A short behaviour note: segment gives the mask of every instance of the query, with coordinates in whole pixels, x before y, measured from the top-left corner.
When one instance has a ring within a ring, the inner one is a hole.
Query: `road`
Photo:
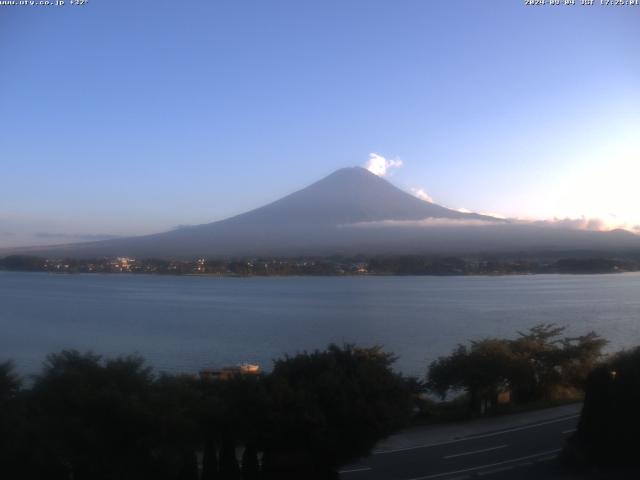
[[[422,427],[396,436],[383,444],[369,457],[356,464],[345,467],[340,472],[341,480],[461,480],[469,478],[519,478],[548,478],[556,467],[554,460],[558,455],[566,439],[575,429],[578,421],[580,404],[537,412],[533,412],[451,426]]]

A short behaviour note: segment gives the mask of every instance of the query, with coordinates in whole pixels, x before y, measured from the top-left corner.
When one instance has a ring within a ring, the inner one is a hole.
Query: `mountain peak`
[[[339,245],[349,245],[367,240],[370,234],[349,226],[388,221],[420,221],[431,218],[442,219],[491,219],[475,214],[458,212],[433,203],[426,202],[396,187],[386,180],[361,167],[350,167],[337,170],[318,181],[277,201],[253,210],[221,221],[140,237],[66,246],[62,250],[78,252],[83,256],[92,255],[183,257],[188,256],[214,256],[234,254],[252,254],[258,252],[283,252],[289,254],[295,252],[328,248]]]
[[[336,176],[354,176],[352,177],[361,176],[370,176],[377,177],[377,176],[364,167],[358,166],[353,166],[351,167],[344,167],[334,171],[327,177]]]
[[[451,210],[433,203],[426,202],[396,187],[386,180],[361,167],[350,167],[337,170],[320,180],[273,203],[227,220],[237,222],[252,219],[257,222],[261,222],[268,218],[269,223],[283,225],[292,223],[311,226],[323,225],[332,227],[349,224],[390,220],[423,220],[429,218],[446,218],[450,219],[479,218],[481,216]]]
[[[315,183],[326,182],[354,182],[354,187],[358,182],[369,181],[377,181],[384,180],[363,167],[356,166],[352,167],[347,167],[336,170]]]

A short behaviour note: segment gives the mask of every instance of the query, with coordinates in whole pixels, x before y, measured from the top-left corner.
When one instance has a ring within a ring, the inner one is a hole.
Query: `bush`
[[[378,348],[359,348],[349,345],[342,347],[331,345],[327,350],[301,354],[276,361],[269,382],[273,428],[268,436],[265,460],[274,478],[326,478],[340,465],[367,454],[379,440],[405,424],[411,412],[412,393],[405,379],[392,371],[391,366],[396,358]]]
[[[570,443],[570,449],[577,458],[581,458],[584,462],[613,466],[640,466],[640,458],[638,454],[638,436],[640,429],[640,347],[633,350],[619,353],[608,361],[594,369],[588,378],[583,409],[577,431]]]
[[[77,480],[197,480],[201,466],[203,479],[252,480],[259,478],[334,478],[338,466],[368,453],[378,440],[404,424],[411,412],[412,384],[390,369],[395,357],[377,348],[358,348],[348,345],[276,360],[272,374],[261,376],[237,376],[226,380],[208,381],[180,375],[155,375],[139,356],[108,359],[89,353],[65,351],[49,356],[30,389],[21,390],[21,382],[10,363],[0,364],[0,476],[8,478],[59,480],[73,478]],[[237,446],[244,450],[241,465],[236,455]],[[259,452],[263,452],[262,466],[258,460]]]

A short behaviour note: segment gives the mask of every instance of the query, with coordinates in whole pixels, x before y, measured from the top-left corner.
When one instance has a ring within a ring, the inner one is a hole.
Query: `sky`
[[[90,0],[85,6],[0,6],[0,246],[52,243],[149,233],[222,219],[280,198],[343,167],[363,165],[423,199],[450,207],[525,219],[599,219],[604,228],[640,226],[640,54],[640,6],[526,6],[520,1],[329,0],[211,1]]]

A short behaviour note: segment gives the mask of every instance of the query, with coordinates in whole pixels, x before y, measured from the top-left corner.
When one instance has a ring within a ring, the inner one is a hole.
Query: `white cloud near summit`
[[[424,189],[418,188],[411,188],[411,193],[416,197],[424,201],[431,203],[433,203],[433,199]]]
[[[398,168],[403,165],[403,161],[399,159],[387,159],[381,155],[374,153],[370,153],[369,158],[366,164],[365,163],[365,168],[374,174],[378,176],[383,177],[387,175],[390,169],[394,168]]]
[[[404,228],[418,228],[441,227],[485,227],[495,225],[499,226],[503,223],[497,220],[465,219],[439,218],[426,218],[422,220],[386,220],[358,222],[351,224],[341,225],[341,227],[364,228],[393,228],[397,227]]]

